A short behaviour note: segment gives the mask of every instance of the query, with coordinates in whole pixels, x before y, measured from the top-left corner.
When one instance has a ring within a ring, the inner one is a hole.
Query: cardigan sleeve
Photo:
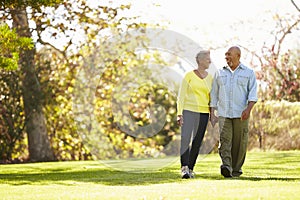
[[[180,86],[178,95],[177,100],[177,115],[182,115],[184,104],[185,99],[188,87],[188,82],[189,82],[188,78],[188,74],[186,74],[183,79]]]

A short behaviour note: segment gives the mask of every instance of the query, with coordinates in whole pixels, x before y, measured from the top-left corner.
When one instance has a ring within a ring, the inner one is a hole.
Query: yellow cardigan
[[[185,75],[180,86],[179,92],[177,100],[177,115],[182,115],[182,111],[185,110],[202,113],[209,113],[210,91],[211,90],[213,77],[209,74],[203,79],[202,79],[196,75],[194,71],[190,71],[185,74]]]

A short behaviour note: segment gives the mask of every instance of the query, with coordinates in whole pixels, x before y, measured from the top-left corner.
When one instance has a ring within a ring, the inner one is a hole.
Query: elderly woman
[[[194,174],[193,170],[198,156],[200,147],[205,133],[209,118],[209,111],[210,93],[212,82],[212,77],[206,70],[208,69],[211,62],[210,55],[210,51],[200,51],[196,56],[196,61],[198,65],[197,69],[190,71],[186,73],[180,87],[177,102],[177,122],[181,127],[181,143],[180,150],[181,172],[182,178],[194,178]],[[192,139],[192,143],[190,147],[190,145]]]

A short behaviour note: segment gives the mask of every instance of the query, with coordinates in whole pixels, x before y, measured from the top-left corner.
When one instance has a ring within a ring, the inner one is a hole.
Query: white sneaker
[[[195,178],[195,172],[193,170],[189,170],[190,179],[191,178]]]
[[[183,179],[187,179],[190,178],[189,170],[188,166],[182,166],[181,170],[181,174]]]

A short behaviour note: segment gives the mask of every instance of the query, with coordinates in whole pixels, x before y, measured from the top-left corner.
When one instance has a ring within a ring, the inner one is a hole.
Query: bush
[[[268,101],[264,102],[258,102],[254,107],[252,113],[252,117],[249,124],[249,144],[248,148],[250,149],[261,148],[259,149],[287,150],[300,149],[300,136],[299,132],[300,110],[300,102],[274,101]]]

